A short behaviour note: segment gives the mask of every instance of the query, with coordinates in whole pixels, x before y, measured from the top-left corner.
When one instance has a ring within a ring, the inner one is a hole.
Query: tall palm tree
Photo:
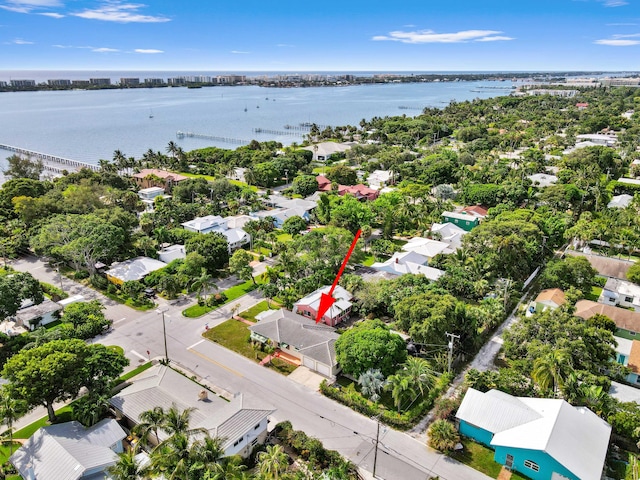
[[[402,404],[407,400],[414,397],[414,392],[412,382],[410,377],[402,373],[398,373],[390,376],[387,379],[387,389],[391,391],[392,397],[397,408],[398,413],[400,413]]]
[[[137,453],[136,449],[130,449],[119,454],[118,455],[118,461],[113,465],[107,468],[107,472],[113,480],[138,480],[142,478],[148,478],[148,468],[140,463],[135,457]]]
[[[200,276],[194,279],[191,284],[191,289],[197,291],[197,297],[199,302],[203,296],[206,297],[207,289],[211,286],[216,289],[217,287],[213,281],[213,276],[209,274],[205,268],[202,268],[201,271]]]
[[[535,383],[537,383],[542,390],[553,390],[555,396],[560,388],[562,389],[565,379],[572,368],[571,367],[571,356],[567,350],[561,349],[555,350],[535,359],[531,376]]]
[[[151,410],[146,411],[141,413],[139,417],[140,422],[132,429],[136,434],[146,442],[150,433],[153,433],[155,437],[155,444],[159,446],[160,440],[159,442],[158,430],[162,427],[166,413],[162,407],[156,407]]]
[[[7,433],[9,438],[10,454],[11,456],[13,453],[13,425],[15,421],[23,416],[27,411],[26,403],[21,400],[12,397],[5,387],[0,390],[0,416],[3,418],[2,423],[7,426]]]
[[[166,151],[166,152],[170,154],[175,158],[178,147],[179,148],[177,144],[173,141],[170,141],[167,146]]]
[[[435,375],[434,371],[431,367],[431,365],[427,360],[416,357],[409,357],[405,363],[404,374],[408,376],[413,384],[418,390],[421,396],[423,396],[432,389],[435,383]]]
[[[265,452],[260,452],[258,455],[258,462],[257,466],[260,473],[265,480],[278,480],[282,474],[286,471],[288,465],[287,456],[283,449],[280,445],[268,445]]]

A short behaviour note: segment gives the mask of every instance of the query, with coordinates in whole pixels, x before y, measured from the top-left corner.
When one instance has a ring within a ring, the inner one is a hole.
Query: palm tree
[[[260,452],[258,455],[258,462],[257,466],[260,473],[266,480],[278,480],[281,474],[285,472],[288,466],[288,456],[280,445],[268,445],[265,452]]]
[[[394,375],[388,376],[386,389],[391,390],[392,397],[397,408],[399,414],[401,410],[401,406],[406,399],[412,398],[414,393],[411,379],[407,374],[399,373]]]
[[[432,423],[428,430],[428,438],[427,442],[430,447],[443,452],[448,452],[453,450],[459,441],[460,439],[454,425],[448,421],[443,419],[439,419]]]
[[[553,390],[555,396],[558,392],[558,389],[562,389],[566,377],[568,372],[571,368],[571,356],[567,350],[561,349],[551,351],[545,355],[535,359],[531,376],[535,383],[537,383],[542,390]]]
[[[110,405],[108,396],[92,393],[91,393],[76,400],[71,406],[74,419],[78,421],[87,427],[91,427],[100,421],[105,416],[109,409]]]
[[[127,161],[126,156],[119,150],[115,150],[113,156],[113,162],[114,164],[118,170],[122,170],[126,167],[126,163]]]
[[[379,369],[369,369],[358,377],[358,384],[360,385],[362,394],[369,398],[374,402],[378,401],[380,397],[379,392],[383,387],[385,383],[385,377]]]
[[[0,415],[3,418],[2,423],[7,426],[7,433],[9,437],[10,455],[13,455],[13,425],[15,421],[23,416],[27,411],[26,403],[24,401],[13,398],[5,387],[0,390]]]
[[[148,468],[142,465],[135,457],[137,453],[136,449],[130,449],[119,454],[118,455],[118,461],[113,465],[107,468],[107,472],[113,480],[138,480],[141,478],[147,478]]]
[[[162,427],[166,413],[162,407],[156,407],[151,410],[146,411],[141,413],[139,417],[140,422],[134,427],[133,431],[146,442],[148,438],[149,433],[153,433],[155,437],[155,442],[156,446],[160,444],[158,433],[158,429]]]
[[[206,293],[209,286],[217,287],[213,282],[213,276],[208,273],[204,267],[201,270],[200,276],[194,279],[191,284],[191,289],[197,291],[197,296],[199,302],[203,296],[206,297]]]
[[[188,479],[193,461],[191,454],[191,446],[187,435],[181,434],[174,434],[154,449],[151,455],[152,469],[155,474],[169,480],[177,480]]]
[[[192,407],[180,411],[174,403],[164,414],[164,417],[160,428],[167,433],[171,437],[177,435],[185,435],[187,438],[200,433],[205,434],[207,433],[206,429],[200,428],[191,429],[189,425],[192,413],[197,409]]]
[[[423,396],[432,389],[435,383],[435,375],[430,363],[422,358],[414,357],[409,357],[405,363],[404,373],[410,378],[414,386],[418,388],[421,396]]]
[[[166,151],[166,152],[170,154],[175,158],[178,147],[179,148],[177,144],[173,141],[170,141],[167,146]]]

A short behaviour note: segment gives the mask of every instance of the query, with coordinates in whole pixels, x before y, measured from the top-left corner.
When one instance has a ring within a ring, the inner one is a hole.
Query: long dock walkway
[[[6,150],[12,152],[42,161],[44,169],[51,172],[62,174],[66,171],[78,171],[83,168],[87,168],[97,172],[101,168],[97,165],[87,163],[30,150],[19,147],[4,144],[0,144],[0,149]]]

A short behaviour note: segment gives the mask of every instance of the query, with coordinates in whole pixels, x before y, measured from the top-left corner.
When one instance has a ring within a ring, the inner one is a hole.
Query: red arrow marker
[[[316,323],[319,323],[324,315],[335,302],[335,298],[332,296],[335,289],[352,253],[361,234],[361,230],[358,230],[341,266],[335,279],[328,293],[322,293],[316,319]]]

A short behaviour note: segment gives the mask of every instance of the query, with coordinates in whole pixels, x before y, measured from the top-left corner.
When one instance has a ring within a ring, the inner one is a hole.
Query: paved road
[[[168,355],[172,362],[190,370],[204,381],[230,392],[241,392],[259,399],[276,409],[274,421],[290,420],[294,426],[321,440],[327,448],[335,449],[366,471],[372,472],[377,425],[374,421],[325,397],[320,394],[248,359],[201,337],[206,325],[213,327],[229,318],[234,305],[240,302],[240,311],[262,300],[260,293],[255,291],[227,305],[198,319],[187,319],[179,313],[187,305],[171,305],[163,301],[161,307],[164,312]],[[489,477],[428,448],[425,444],[404,433],[381,426],[376,472],[379,478],[405,480],[427,479],[437,475],[444,480],[485,480]],[[161,314],[155,311],[139,312],[106,299],[102,296],[65,278],[65,291],[84,294],[87,298],[98,298],[107,305],[106,315],[115,321],[113,331],[97,340],[103,343],[121,345],[134,366],[150,358],[164,358],[164,343]],[[58,280],[57,274],[34,257],[13,262],[14,269],[31,272],[36,278],[52,283]]]

